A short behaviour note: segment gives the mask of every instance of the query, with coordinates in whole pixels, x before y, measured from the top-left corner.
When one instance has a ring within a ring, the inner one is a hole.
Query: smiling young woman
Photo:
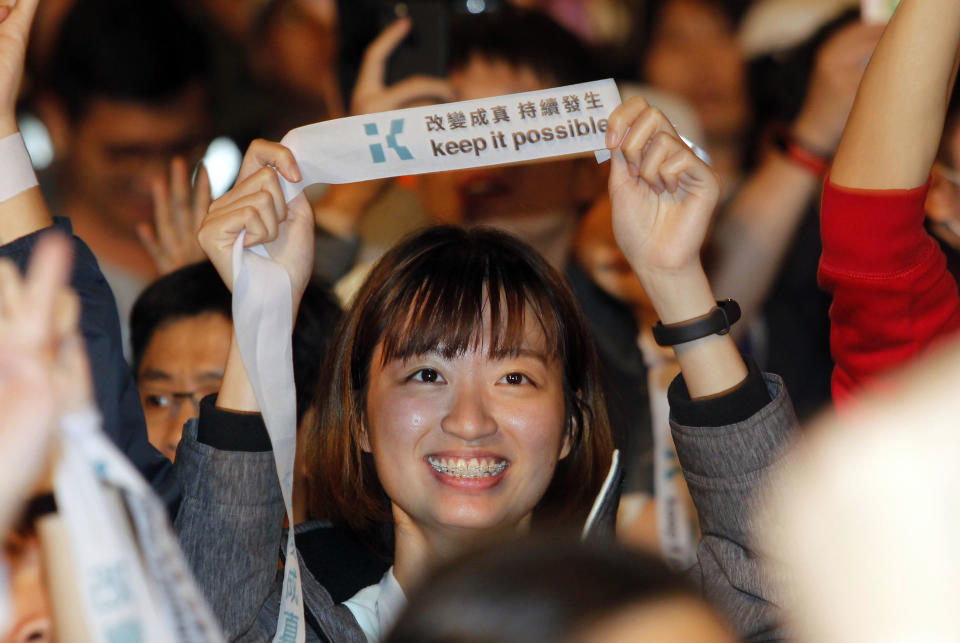
[[[372,272],[338,332],[318,392],[318,416],[308,440],[307,463],[312,488],[321,490],[310,499],[313,512],[342,522],[361,532],[379,524],[396,522],[400,545],[404,532],[420,540],[442,530],[504,530],[536,516],[537,521],[582,524],[609,468],[612,443],[599,385],[595,353],[583,317],[559,275],[528,245],[495,230],[438,227],[413,237],[393,248]]]
[[[549,526],[581,531],[593,505],[614,514],[618,500],[604,480],[611,472],[612,443],[599,383],[597,359],[582,315],[563,279],[536,251],[513,237],[491,230],[441,227],[423,231],[396,246],[375,266],[337,330],[318,387],[305,460],[312,512],[361,534],[377,534],[392,526],[392,568],[337,598],[307,567],[300,570],[309,632],[319,640],[378,641],[390,630],[407,599],[430,571],[476,544]],[[269,441],[250,382],[234,341],[218,396],[202,401],[199,421],[186,425],[176,463],[185,492],[177,522],[183,548],[230,639],[267,641],[276,633],[280,588],[276,563],[284,511]],[[716,420],[719,424],[693,427],[681,462],[710,479],[702,483],[698,507],[723,554],[707,558],[703,588],[722,597],[744,633],[770,630],[770,608],[740,608],[758,601],[727,580],[758,574],[740,541],[749,518],[749,499],[779,451],[793,418],[782,386],[747,368],[728,333],[688,338],[674,348],[683,374],[670,403],[690,407],[688,421]],[[688,326],[718,310],[699,255],[720,191],[715,174],[686,147],[664,116],[637,97],[614,110],[607,143],[615,152],[609,186],[616,238],[664,324]],[[285,203],[276,174],[299,181],[297,162],[285,147],[261,141],[251,145],[235,188],[212,204],[198,237],[226,284],[232,284],[232,245],[244,228],[246,245],[265,243],[271,257],[287,270],[296,308],[313,266],[312,212],[303,197]],[[751,435],[750,446],[735,442]]]

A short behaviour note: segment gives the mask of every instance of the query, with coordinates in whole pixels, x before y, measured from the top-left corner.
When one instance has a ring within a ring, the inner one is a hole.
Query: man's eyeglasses
[[[162,393],[148,393],[144,394],[144,413],[150,415],[169,414],[170,417],[174,417],[179,414],[184,401],[189,400],[193,406],[194,416],[199,416],[199,401],[207,394],[200,392],[164,392]]]

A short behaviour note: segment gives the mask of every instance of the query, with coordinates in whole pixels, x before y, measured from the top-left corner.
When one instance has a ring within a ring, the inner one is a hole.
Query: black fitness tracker
[[[666,325],[658,321],[653,328],[653,335],[657,344],[661,346],[673,346],[691,341],[714,334],[723,335],[729,333],[731,325],[741,318],[741,310],[737,302],[732,299],[717,301],[717,306],[705,315],[675,324]]]

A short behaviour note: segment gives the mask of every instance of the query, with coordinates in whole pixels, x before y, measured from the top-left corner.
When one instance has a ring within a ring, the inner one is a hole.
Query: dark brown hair
[[[523,643],[580,641],[591,626],[632,607],[650,605],[672,599],[687,599],[701,604],[705,600],[686,577],[671,572],[662,560],[650,553],[629,550],[613,543],[586,544],[552,536],[530,538],[484,551],[466,553],[434,573],[416,589],[401,617],[387,638],[387,643]]]
[[[544,332],[547,353],[562,366],[565,410],[565,429],[571,440],[570,454],[559,463],[547,492],[534,511],[536,522],[584,520],[605,476],[613,446],[600,386],[596,353],[580,309],[559,274],[530,246],[502,232],[480,228],[434,227],[413,236],[395,246],[373,268],[335,334],[316,395],[316,420],[307,430],[306,467],[311,489],[310,508],[313,515],[329,518],[361,533],[393,520],[371,456],[362,450],[360,439],[371,361],[378,343],[383,342],[383,362],[438,350],[451,357],[481,344],[484,315],[490,319],[489,351],[494,357],[517,353],[523,339],[525,316],[532,314]]]

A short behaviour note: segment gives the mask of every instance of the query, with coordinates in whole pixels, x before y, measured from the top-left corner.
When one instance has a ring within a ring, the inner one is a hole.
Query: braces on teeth
[[[479,478],[496,476],[503,472],[508,466],[508,461],[490,461],[473,458],[469,460],[463,459],[440,459],[429,457],[427,462],[437,471],[444,474],[462,478]]]

